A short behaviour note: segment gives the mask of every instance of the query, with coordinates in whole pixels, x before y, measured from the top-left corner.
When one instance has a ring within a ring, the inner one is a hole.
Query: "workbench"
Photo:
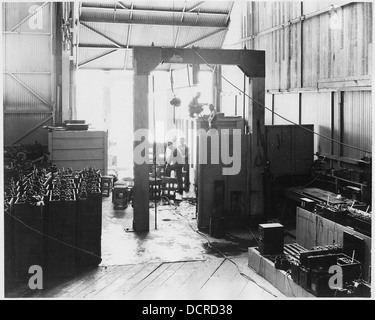
[[[367,281],[369,281],[371,262],[371,237],[365,235],[347,226],[336,223],[321,216],[313,212],[308,211],[300,207],[297,207],[296,218],[296,240],[298,244],[305,248],[309,249],[314,246],[333,245],[331,244],[343,245],[343,236],[344,232],[347,232],[363,239],[365,244],[365,260],[363,264],[363,278]]]

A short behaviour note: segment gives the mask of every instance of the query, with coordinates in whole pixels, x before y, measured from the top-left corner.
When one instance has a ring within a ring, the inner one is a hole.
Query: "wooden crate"
[[[107,131],[88,130],[82,131],[72,131],[52,131],[48,133],[48,146],[50,154],[50,158],[57,168],[71,168],[74,170],[79,170],[85,167],[93,167],[100,171],[104,176],[107,171],[107,159],[108,137]]]
[[[163,180],[159,179],[150,178],[149,183],[149,200],[152,201],[159,200],[161,199],[162,185],[162,181]]]
[[[77,269],[80,269],[91,266],[96,266],[100,264],[101,260],[101,240],[102,218],[102,213],[101,194],[91,194],[85,199],[77,199],[76,226],[76,247],[77,247],[75,260]],[[99,197],[100,203],[98,200]]]
[[[113,177],[111,176],[102,176],[101,181],[101,191],[103,196],[108,197],[110,196],[111,191],[113,187]]]
[[[22,282],[26,281],[30,278],[29,269],[31,266],[36,265],[41,266],[44,271],[45,263],[45,256],[43,251],[45,238],[39,233],[43,233],[44,229],[44,222],[45,206],[36,206],[26,203],[22,203],[18,200],[14,203],[13,214],[15,218],[14,225],[14,274],[16,282]]]
[[[124,185],[116,185],[113,189],[113,194],[112,192],[113,200],[113,205],[115,210],[120,209],[126,209],[128,205],[128,197],[127,193],[128,191],[126,186]]]
[[[15,264],[14,247],[14,222],[15,222],[14,218],[9,215],[14,215],[14,209],[13,211],[14,206],[15,198],[11,198],[10,202],[8,207],[4,213],[4,278],[5,292],[7,292],[13,287],[15,278],[15,269],[14,262]]]
[[[53,201],[50,197],[48,219],[48,235],[53,238],[48,238],[48,276],[51,278],[58,278],[70,276],[75,273],[75,249],[74,249],[76,242],[76,201]]]

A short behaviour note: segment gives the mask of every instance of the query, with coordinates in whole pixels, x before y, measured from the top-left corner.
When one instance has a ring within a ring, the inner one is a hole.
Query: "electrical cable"
[[[101,259],[101,257],[94,254],[94,253],[87,251],[83,249],[70,244],[58,239],[44,233],[38,230],[33,228],[25,223],[24,222],[13,215],[6,211],[4,212],[7,214],[30,230],[43,236],[60,243],[71,248],[78,250],[95,257]]]
[[[367,153],[372,154],[372,152],[367,150],[350,145],[334,139],[326,136],[314,131],[307,128],[279,114],[270,108],[269,108],[260,102],[256,100],[250,96],[245,92],[239,88],[225,77],[221,74],[220,76],[231,85],[239,91],[241,92],[257,104],[284,120],[305,130],[316,135],[317,135],[330,141],[352,149]],[[200,54],[195,51],[194,51],[206,64],[211,70],[215,72],[215,70],[210,67],[208,63]]]
[[[180,213],[177,209],[177,207],[178,206],[174,207],[170,204],[170,199],[164,196],[161,196],[161,198],[165,198],[168,200],[168,204],[174,209],[175,213],[182,217],[187,221],[189,226],[193,231],[206,238],[208,245],[209,248],[214,250],[220,254],[224,259],[229,261],[230,262],[235,265],[240,275],[249,281],[253,282],[254,283],[259,287],[271,295],[277,298],[278,297],[274,294],[268,289],[261,285],[253,279],[241,271],[241,270],[237,263],[230,258],[217,248],[213,246],[207,235],[198,230],[194,229],[194,228],[191,224],[188,218]]]

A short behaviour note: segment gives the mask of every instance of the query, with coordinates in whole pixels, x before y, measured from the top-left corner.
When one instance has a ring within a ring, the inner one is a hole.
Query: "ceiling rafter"
[[[116,46],[120,48],[120,47],[124,47],[123,46],[108,36],[104,34],[96,29],[88,25],[84,22],[80,21],[80,24],[84,26],[86,28],[94,33],[98,34],[99,35],[115,45]]]
[[[120,12],[123,11],[128,11],[130,10],[135,13],[143,13],[147,12],[150,13],[173,14],[181,14],[183,10],[174,10],[152,9],[146,9],[134,8],[134,4],[132,2],[131,8],[127,8],[125,9],[120,6],[121,7],[115,7],[111,8],[107,7],[87,6],[82,6],[82,11],[95,11],[99,11],[103,12],[114,11],[116,10]],[[197,5],[191,9],[187,10],[185,10],[185,14],[187,14],[193,16],[199,15],[206,16],[227,17],[227,13],[221,12],[203,12],[193,11],[199,8],[199,6]]]
[[[190,42],[183,45],[182,48],[185,48],[194,44],[198,42],[208,38],[221,32],[226,31],[227,31],[227,28],[222,28],[214,31],[209,34],[205,35]]]
[[[31,17],[37,13],[47,5],[49,4],[49,2],[45,2],[37,8],[26,17],[19,22],[14,26],[12,27],[11,31],[13,31],[15,30],[25,22],[31,18]]]
[[[178,46],[177,45],[177,42],[181,26],[179,25],[177,30],[176,35],[174,42],[174,47]],[[183,10],[181,16],[180,23],[182,23],[184,18],[184,14],[186,9],[186,2],[185,0]]]
[[[197,9],[201,7],[204,3],[204,1],[203,1],[199,2],[199,3],[195,5],[187,11],[192,12]]]
[[[114,48],[116,49],[110,51],[91,59],[84,62],[78,65],[78,68],[82,68],[84,66],[100,59],[104,57],[117,51],[118,51],[118,48]]]
[[[128,28],[127,38],[126,49],[130,49],[129,48],[131,33],[132,25],[129,25]],[[126,50],[125,55],[125,64],[124,69],[128,68],[127,67],[128,58],[129,52],[130,51]]]

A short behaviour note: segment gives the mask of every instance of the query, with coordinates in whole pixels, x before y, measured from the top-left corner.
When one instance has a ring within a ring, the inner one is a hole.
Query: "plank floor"
[[[99,267],[94,270],[85,273],[73,279],[56,283],[42,290],[30,290],[25,286],[11,292],[6,298],[47,298],[70,299],[98,299],[103,300],[107,299],[150,300],[182,300],[193,299],[198,300],[213,299],[236,300],[243,299],[247,300],[256,299],[272,299],[276,297],[283,297],[283,295],[266,281],[251,270],[247,265],[247,257],[233,258],[232,261],[222,258],[210,257],[209,259],[175,262],[145,263],[130,265]],[[252,279],[250,280],[240,274],[239,270]]]
[[[102,261],[99,267],[66,280],[45,281],[43,290],[30,290],[26,283],[7,293],[6,298],[102,299],[170,300],[223,299],[270,299],[284,296],[277,290],[248,267],[248,240],[253,238],[245,233],[238,236],[242,241],[232,242],[233,236],[222,239],[213,238],[208,235],[203,236],[196,232],[195,206],[185,202],[180,203],[178,212],[173,206],[158,206],[158,226],[154,229],[155,215],[150,210],[150,231],[146,233],[127,232],[133,221],[133,214],[131,206],[124,210],[114,210],[111,198],[103,198]],[[210,238],[211,245],[232,258],[228,261],[214,250],[208,248],[207,243]]]

